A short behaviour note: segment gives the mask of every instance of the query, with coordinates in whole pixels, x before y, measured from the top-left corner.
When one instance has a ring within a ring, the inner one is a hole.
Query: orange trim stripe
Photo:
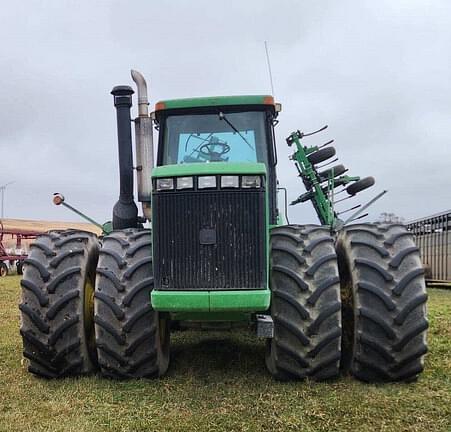
[[[165,103],[163,102],[157,102],[155,106],[155,111],[157,111],[165,109]]]

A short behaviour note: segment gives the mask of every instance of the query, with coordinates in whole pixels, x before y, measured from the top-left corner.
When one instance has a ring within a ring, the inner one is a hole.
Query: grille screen
[[[205,191],[160,192],[153,195],[153,234],[154,256],[155,288],[159,290],[207,290],[256,289],[265,288],[266,278],[265,235],[265,196],[263,190],[238,190],[234,191],[217,190]]]

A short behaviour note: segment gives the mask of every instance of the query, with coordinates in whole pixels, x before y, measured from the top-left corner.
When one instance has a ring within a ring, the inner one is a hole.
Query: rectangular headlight
[[[156,187],[157,191],[171,190],[174,189],[174,183],[173,178],[158,178],[156,182]]]
[[[198,187],[199,189],[216,188],[216,176],[200,176],[198,179]]]
[[[238,188],[239,186],[239,177],[237,176],[223,175],[225,176],[221,176],[221,188]]]
[[[260,188],[261,186],[261,176],[257,176],[251,175],[253,176],[242,176],[242,188]]]
[[[183,189],[192,189],[193,187],[193,177],[178,177],[176,181],[177,181],[177,185],[176,187],[178,190]]]

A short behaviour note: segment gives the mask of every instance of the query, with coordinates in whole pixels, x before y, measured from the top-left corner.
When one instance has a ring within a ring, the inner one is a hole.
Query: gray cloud
[[[25,14],[22,3],[4,5],[1,12],[0,101],[0,184],[15,179],[7,192],[6,215],[12,217],[72,220],[74,216],[50,203],[51,192],[62,191],[70,201],[101,221],[108,219],[117,196],[118,184],[115,118],[110,91],[115,84],[130,83],[129,70],[132,66],[143,72],[150,81],[152,100],[207,95],[269,93],[263,41],[269,40],[276,95],[284,107],[277,130],[279,156],[279,177],[292,199],[304,191],[288,158],[289,150],[283,139],[294,129],[312,130],[329,123],[328,132],[307,142],[318,143],[334,137],[340,159],[356,175],[375,175],[378,188],[363,194],[362,200],[371,198],[378,190],[389,189],[390,193],[374,206],[371,213],[375,216],[382,211],[392,211],[408,219],[440,211],[449,207],[451,177],[449,140],[451,108],[451,61],[448,55],[451,45],[451,4],[444,1],[366,1],[334,2],[256,1],[222,3],[207,1],[116,2],[60,1],[28,2]],[[316,218],[308,203],[290,209],[291,221],[312,223]]]

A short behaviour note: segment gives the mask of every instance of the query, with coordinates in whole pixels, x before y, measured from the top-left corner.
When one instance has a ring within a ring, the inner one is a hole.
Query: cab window
[[[163,152],[162,165],[190,163],[228,162],[260,162],[267,163],[267,152],[268,148],[265,127],[266,114],[262,111],[231,112],[223,113],[219,111],[209,114],[168,115],[164,123]]]

